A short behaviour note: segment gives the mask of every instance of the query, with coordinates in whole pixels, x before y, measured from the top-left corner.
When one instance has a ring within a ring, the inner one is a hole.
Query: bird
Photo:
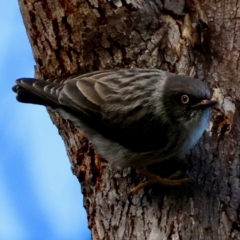
[[[207,84],[199,79],[184,75],[180,75],[157,69],[149,69],[132,68],[128,69],[115,69],[96,71],[83,74],[76,73],[69,76],[62,76],[43,80],[32,78],[19,78],[12,90],[17,94],[16,98],[19,102],[43,105],[57,111],[63,118],[72,122],[74,126],[81,129],[99,155],[113,165],[119,168],[131,167],[136,169],[150,179],[132,189],[135,194],[147,186],[157,182],[163,185],[176,186],[188,182],[189,178],[175,179],[178,173],[167,178],[163,178],[148,171],[147,166],[183,155],[196,145],[208,125],[210,118],[211,107],[218,103],[211,98],[212,94]]]

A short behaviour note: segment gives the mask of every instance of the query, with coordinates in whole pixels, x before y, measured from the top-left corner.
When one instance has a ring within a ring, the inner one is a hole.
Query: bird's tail
[[[17,80],[16,81],[16,85],[12,87],[12,90],[16,93],[17,93],[16,99],[20,102],[24,103],[28,103],[41,105],[48,106],[54,106],[54,104],[58,105],[57,97],[57,93],[56,91],[54,95],[54,90],[59,90],[59,86],[60,87],[58,83],[54,83],[50,84],[47,82],[40,80],[32,78],[22,78]],[[52,86],[52,85],[56,85],[57,86]],[[51,90],[51,95],[50,93]]]

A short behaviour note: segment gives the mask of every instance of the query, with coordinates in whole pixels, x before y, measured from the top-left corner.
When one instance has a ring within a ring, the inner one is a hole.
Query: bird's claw
[[[139,170],[138,168],[138,170],[149,178],[151,179],[147,181],[138,185],[131,190],[131,193],[136,194],[138,194],[139,191],[144,188],[154,184],[157,183],[164,186],[181,186],[181,185],[194,182],[194,179],[189,178],[175,179],[176,178],[182,175],[182,173],[181,172],[177,172],[166,178],[162,178],[156,175],[151,173],[144,169]]]

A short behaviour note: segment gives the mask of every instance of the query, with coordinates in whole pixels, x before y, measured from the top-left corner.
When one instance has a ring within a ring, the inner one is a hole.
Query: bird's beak
[[[205,99],[200,102],[196,104],[191,106],[191,107],[196,108],[205,108],[213,106],[219,102],[215,100],[214,100]]]

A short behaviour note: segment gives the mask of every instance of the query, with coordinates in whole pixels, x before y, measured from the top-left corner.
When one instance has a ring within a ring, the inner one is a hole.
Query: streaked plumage
[[[17,94],[17,100],[21,102],[38,104],[48,106],[59,112],[63,117],[72,121],[75,126],[81,128],[100,155],[114,165],[122,167],[141,167],[173,157],[185,152],[196,144],[207,126],[209,118],[209,106],[216,103],[210,100],[211,95],[208,87],[200,80],[155,69],[123,69],[119,70],[110,70],[94,72],[82,75],[75,74],[67,78],[61,77],[44,81],[24,78],[17,80],[17,85],[12,88]],[[184,94],[189,98],[189,102],[183,104],[181,98]],[[202,100],[207,100],[207,104],[197,107]]]

